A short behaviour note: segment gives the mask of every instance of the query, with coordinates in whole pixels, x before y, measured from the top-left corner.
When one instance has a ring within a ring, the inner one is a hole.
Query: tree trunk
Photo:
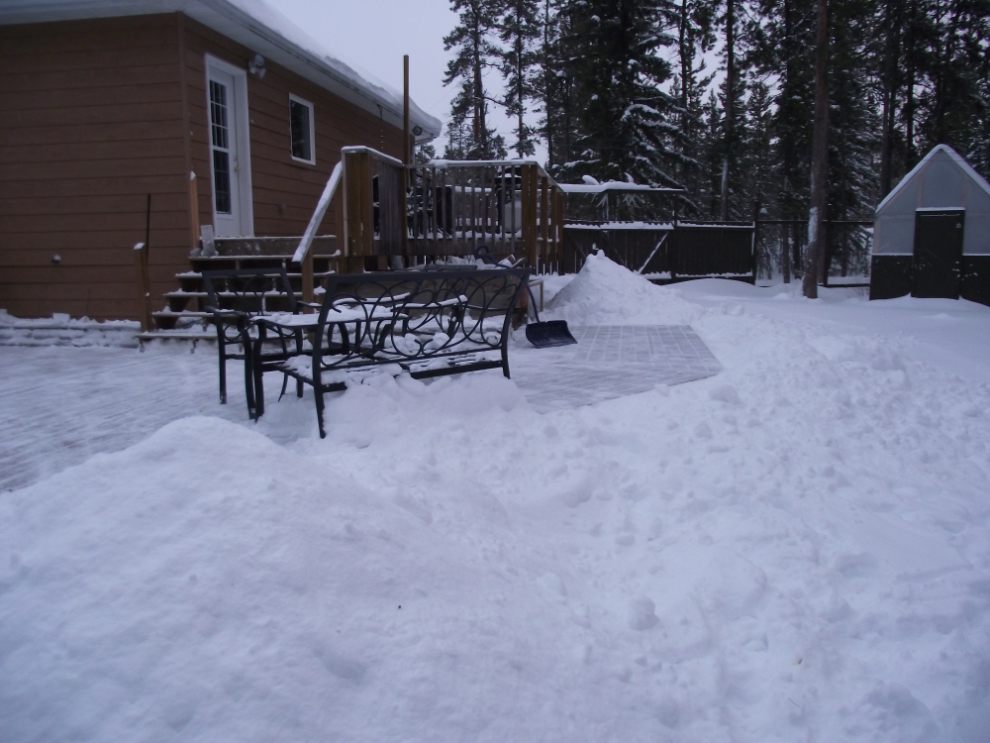
[[[487,137],[488,133],[486,118],[486,102],[484,96],[481,50],[482,46],[481,29],[476,26],[473,39],[474,47],[473,71],[474,83],[474,132],[475,142],[480,145],[483,159],[489,157]]]
[[[886,197],[892,187],[892,167],[894,131],[896,120],[897,96],[899,85],[898,62],[900,51],[901,20],[900,13],[901,0],[886,0],[884,25],[886,35],[884,48],[882,94],[883,101],[881,147],[880,180],[880,198]]]
[[[828,50],[828,13],[827,0],[818,0],[816,52],[816,90],[812,153],[812,190],[808,229],[808,245],[804,269],[803,294],[809,298],[818,298],[818,280],[825,253],[825,238],[823,224],[826,214],[827,190],[826,186],[827,164],[828,105],[827,76]]]
[[[545,117],[545,136],[547,147],[547,164],[550,169],[555,165],[552,111],[553,105],[551,101],[552,97],[552,91],[553,73],[551,67],[550,34],[550,0],[545,0],[544,9],[542,67],[543,65],[543,93]]]
[[[907,159],[906,166],[909,171],[916,163],[916,157],[914,145],[914,128],[915,106],[914,93],[916,69],[916,56],[915,52],[917,19],[916,10],[916,4],[911,2],[909,9],[908,31],[906,41],[907,48],[906,63],[907,69],[906,92],[906,99],[904,111],[906,131],[906,149]]]
[[[735,75],[734,52],[734,0],[726,0],[726,39],[727,57],[725,114],[724,153],[721,187],[720,220],[728,221],[729,182],[730,156],[733,148],[734,130],[734,101]]]

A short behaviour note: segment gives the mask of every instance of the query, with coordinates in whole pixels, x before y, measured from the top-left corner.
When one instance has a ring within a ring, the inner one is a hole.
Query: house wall
[[[163,293],[177,288],[175,273],[189,270],[188,254],[193,246],[189,172],[197,173],[199,224],[212,223],[205,73],[206,52],[243,69],[254,52],[180,14],[168,14],[0,27],[0,307],[21,317],[42,317],[57,312],[100,319],[138,318],[140,309],[133,244],[145,239],[147,195],[151,193],[150,268],[154,309],[164,306]],[[247,76],[255,236],[301,235],[344,145],[367,145],[399,157],[402,151],[401,130],[269,61],[264,79]],[[294,162],[290,154],[288,97],[290,92],[314,103],[316,164]],[[336,209],[329,210],[320,234],[336,234]]]
[[[95,318],[133,318],[138,316],[138,293],[132,245],[145,239],[147,194],[152,194],[151,240],[155,289],[164,290],[166,278],[180,268],[189,251],[188,188],[183,145],[180,74],[175,15],[138,17],[8,26],[0,26],[0,307],[23,317],[50,316],[54,311]]]
[[[378,117],[322,89],[298,75],[267,60],[264,79],[248,74],[248,97],[255,234],[259,236],[284,236],[301,235],[308,224],[317,201],[344,146],[362,145],[372,147],[398,158],[402,156],[402,130],[385,123]],[[191,168],[196,172],[199,185],[201,224],[209,224],[212,220],[205,61],[207,53],[240,68],[246,68],[253,52],[191,19],[183,18],[185,45],[184,59],[191,138]],[[289,100],[290,92],[314,104],[315,166],[293,160],[290,153]],[[330,209],[322,224],[320,234],[337,234],[336,209]]]

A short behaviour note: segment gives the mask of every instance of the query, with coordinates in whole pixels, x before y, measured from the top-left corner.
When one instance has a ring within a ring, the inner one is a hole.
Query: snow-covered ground
[[[31,485],[0,493],[0,740],[20,741],[706,741],[936,741],[986,742],[990,715],[990,308],[961,301],[903,299],[869,303],[858,289],[826,290],[817,302],[799,298],[796,286],[760,288],[714,279],[658,288],[600,258],[557,294],[546,315],[582,325],[691,325],[724,367],[713,378],[539,414],[516,383],[489,371],[432,382],[385,378],[328,398],[329,438],[317,438],[311,397],[270,400],[265,419],[251,425],[232,383],[230,406],[215,404],[215,356],[207,349],[2,349],[0,447],[15,451]],[[58,447],[42,440],[53,416],[74,425]],[[38,421],[26,390],[43,396],[49,419]],[[533,359],[520,336],[511,354]]]

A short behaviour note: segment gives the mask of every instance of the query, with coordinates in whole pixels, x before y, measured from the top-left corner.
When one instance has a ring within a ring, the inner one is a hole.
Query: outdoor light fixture
[[[419,136],[423,133],[423,130],[421,126],[417,125],[413,127],[412,131],[414,135],[418,137]]]
[[[248,69],[250,73],[260,79],[264,78],[266,71],[264,57],[260,54],[255,54],[248,63]]]

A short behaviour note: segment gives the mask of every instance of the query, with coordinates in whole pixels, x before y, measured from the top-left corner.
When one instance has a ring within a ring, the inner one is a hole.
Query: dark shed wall
[[[402,157],[401,129],[384,123],[376,116],[328,92],[281,66],[268,61],[264,79],[248,75],[248,97],[255,234],[259,236],[301,235],[308,223],[317,201],[344,146],[362,145],[381,150],[395,157]],[[205,54],[209,54],[244,69],[254,52],[186,17],[184,23],[186,79],[192,150],[192,168],[198,177],[200,220],[202,224],[212,223],[212,213],[205,82]],[[294,161],[290,155],[289,102],[290,92],[314,104],[315,144],[316,165]],[[336,210],[330,209],[321,228],[321,234],[336,234]]]
[[[20,316],[46,316],[56,311],[99,318],[133,318],[138,316],[138,295],[132,245],[144,238],[147,193],[152,193],[152,292],[163,293],[186,261],[189,249],[188,183],[183,136],[177,15],[165,15],[9,26],[0,27],[0,307]],[[52,255],[61,255],[61,264],[53,265]]]

